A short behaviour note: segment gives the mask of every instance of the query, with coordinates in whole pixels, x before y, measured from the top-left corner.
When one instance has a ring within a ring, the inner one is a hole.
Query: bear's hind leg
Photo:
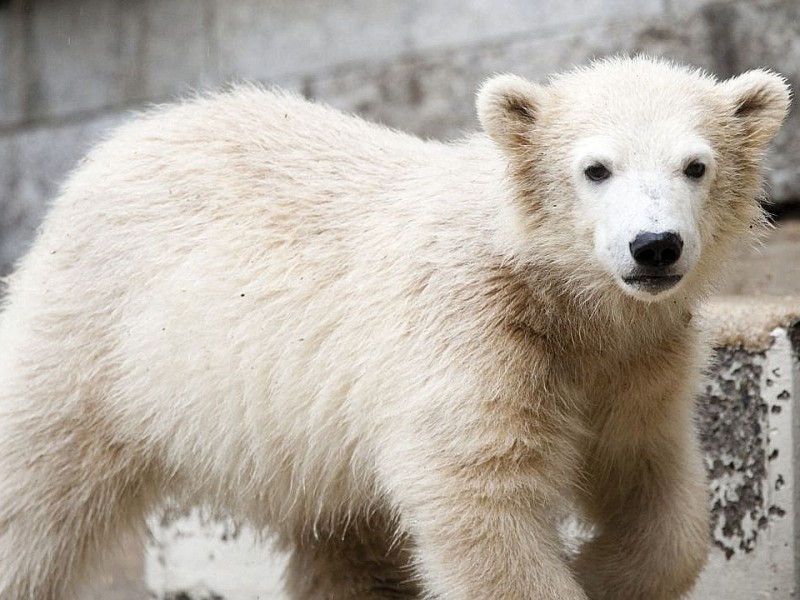
[[[411,563],[411,556],[405,536],[396,535],[388,520],[382,516],[372,515],[369,520],[353,523],[339,531],[314,536],[308,534],[293,542],[291,556],[287,570],[287,587],[292,598],[307,600],[395,600],[421,598],[421,593]]]
[[[11,600],[66,600],[73,597],[93,569],[102,564],[121,537],[142,527],[153,487],[144,484],[144,467],[131,450],[104,440],[102,428],[95,430],[80,422],[42,423],[42,415],[26,415],[10,412],[6,406],[0,416],[0,598]]]

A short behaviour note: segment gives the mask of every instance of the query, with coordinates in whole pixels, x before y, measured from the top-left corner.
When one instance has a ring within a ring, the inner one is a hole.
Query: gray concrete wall
[[[242,79],[282,85],[350,111],[428,137],[451,138],[476,128],[472,94],[481,80],[496,71],[511,71],[537,79],[595,57],[621,52],[647,52],[697,64],[724,77],[755,66],[769,66],[786,74],[793,83],[800,81],[800,3],[795,0],[355,0],[344,2],[303,0],[0,0],[0,274],[5,273],[30,241],[50,198],[87,147],[108,129],[148,103],[167,101],[183,94]],[[800,200],[800,117],[795,109],[771,156],[769,178],[772,198],[780,203]]]

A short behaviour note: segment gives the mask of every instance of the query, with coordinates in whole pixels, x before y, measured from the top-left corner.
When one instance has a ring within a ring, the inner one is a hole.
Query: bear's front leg
[[[558,516],[564,505],[561,494],[534,464],[525,464],[518,454],[525,454],[512,441],[508,456],[487,454],[479,461],[469,463],[458,459],[445,450],[431,453],[426,460],[410,462],[406,457],[392,491],[404,529],[410,533],[415,555],[415,567],[428,598],[463,600],[586,600],[586,596],[562,556],[562,548],[557,528]],[[398,458],[410,455],[399,453]]]
[[[706,561],[710,540],[708,524],[706,479],[690,418],[665,423],[659,430],[647,432],[632,441],[620,442],[621,435],[615,440],[601,438],[590,452],[589,487],[586,503],[587,514],[597,526],[597,536],[583,548],[574,566],[590,600],[674,600],[683,597],[693,586]]]
[[[414,600],[422,596],[411,563],[407,537],[399,533],[387,514],[377,509],[371,509],[359,518],[348,519],[328,530],[301,533],[288,543],[291,552],[286,574],[286,584],[291,598],[298,600]]]

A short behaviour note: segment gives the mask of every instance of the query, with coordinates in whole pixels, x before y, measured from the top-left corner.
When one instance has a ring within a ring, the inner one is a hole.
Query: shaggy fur
[[[167,498],[224,512],[271,532],[293,555],[287,579],[295,598],[377,598],[669,600],[687,592],[705,562],[708,540],[705,482],[693,426],[692,399],[704,350],[690,315],[735,249],[759,223],[759,159],[788,109],[788,90],[780,76],[758,70],[725,82],[671,64],[642,58],[607,61],[554,78],[546,87],[505,75],[489,81],[477,97],[484,133],[457,144],[428,143],[287,95],[249,87],[149,112],[121,129],[87,156],[55,201],[33,248],[11,278],[0,325],[0,598],[12,600],[66,600],[124,531],[141,530],[143,517]],[[655,174],[687,191],[700,257],[675,291],[645,299],[628,292],[596,255],[597,201],[569,161],[583,139],[609,137],[635,167],[644,156]],[[665,153],[688,132],[710,145],[714,163],[704,184],[693,189],[664,167]],[[594,525],[595,535],[572,564],[564,559],[557,520],[572,505]]]

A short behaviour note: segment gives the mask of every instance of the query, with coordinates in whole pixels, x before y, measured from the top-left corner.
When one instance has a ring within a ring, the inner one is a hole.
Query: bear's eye
[[[684,170],[684,174],[688,177],[692,179],[700,179],[704,176],[706,168],[705,164],[700,161],[696,160],[690,163]]]
[[[585,176],[591,181],[598,182],[608,179],[611,175],[610,170],[604,165],[600,163],[595,163],[586,168],[584,172]]]

